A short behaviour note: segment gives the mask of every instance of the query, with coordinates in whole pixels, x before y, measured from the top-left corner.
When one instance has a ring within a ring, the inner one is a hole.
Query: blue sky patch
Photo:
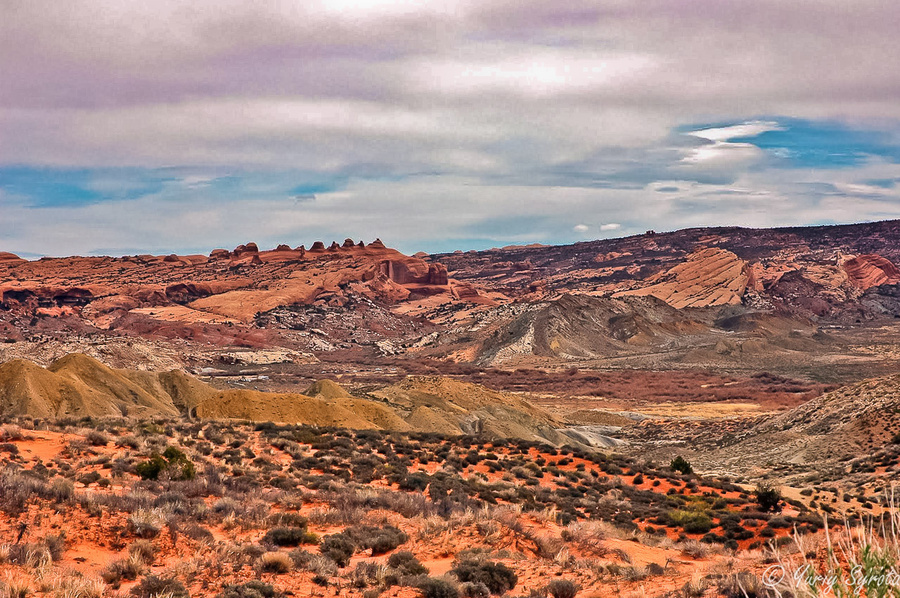
[[[317,194],[332,192],[347,186],[347,177],[304,172],[250,173],[225,174],[220,172],[209,174],[201,170],[182,168],[141,169],[137,168],[103,169],[68,169],[19,166],[0,167],[0,191],[32,208],[74,207],[103,202],[133,200],[152,195],[165,195],[186,198],[195,193],[213,193],[226,199],[311,199]]]
[[[878,157],[890,162],[900,162],[900,146],[892,143],[890,135],[876,130],[855,128],[838,122],[779,118],[779,117],[760,119],[776,121],[782,129],[768,131],[752,136],[731,138],[728,142],[739,143],[750,143],[766,151],[784,165],[797,168],[846,168],[860,165],[872,157]]]
[[[0,168],[0,189],[12,196],[23,198],[33,207],[61,207],[82,205],[106,201],[135,199],[161,191],[166,183],[172,180],[170,176],[147,170],[131,169],[57,169],[17,166]]]

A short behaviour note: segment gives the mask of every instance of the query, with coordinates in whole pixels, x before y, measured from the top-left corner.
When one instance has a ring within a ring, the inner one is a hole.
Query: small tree
[[[781,502],[782,496],[779,490],[765,483],[761,483],[757,487],[754,494],[758,505],[762,512],[780,512],[782,507]]]
[[[683,458],[683,457],[679,455],[670,463],[670,468],[683,474],[693,474],[693,469],[690,463]]]

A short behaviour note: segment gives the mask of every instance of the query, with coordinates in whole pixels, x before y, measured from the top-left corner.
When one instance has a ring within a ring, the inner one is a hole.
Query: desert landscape
[[[190,0],[1,0],[0,5],[0,598],[900,598],[900,2],[884,0]]]
[[[513,596],[755,596],[816,593],[797,572],[843,570],[855,557],[849,545],[894,550],[876,536],[894,522],[893,487],[900,471],[900,382],[896,373],[900,286],[900,222],[887,221],[854,226],[764,230],[696,229],[563,246],[509,247],[482,252],[406,256],[376,240],[261,249],[252,243],[203,255],[46,258],[30,262],[5,253],[0,268],[0,394],[2,474],[0,565],[5,595],[102,596],[422,596],[429,598]]]

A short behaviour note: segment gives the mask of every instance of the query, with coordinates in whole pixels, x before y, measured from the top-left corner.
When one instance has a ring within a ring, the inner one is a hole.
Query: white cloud
[[[682,160],[684,164],[701,167],[708,170],[716,169],[721,170],[726,169],[730,170],[746,166],[763,159],[765,154],[761,149],[751,143],[745,142],[733,142],[732,139],[754,137],[766,132],[785,130],[777,122],[757,121],[752,121],[741,124],[721,127],[708,128],[687,132],[688,135],[709,141],[712,143],[689,149]]]
[[[584,233],[589,231],[590,227],[584,224],[579,224],[574,226],[572,230],[575,232],[580,233]]]
[[[435,239],[572,240],[585,232],[572,228],[571,216],[625,233],[713,223],[799,224],[827,219],[850,220],[894,214],[897,189],[873,186],[865,180],[893,176],[890,163],[838,170],[786,171],[771,168],[751,137],[779,128],[779,116],[833,119],[879,130],[900,141],[900,38],[896,34],[900,4],[876,0],[798,2],[628,1],[465,0],[325,0],[310,2],[227,0],[68,0],[7,0],[0,27],[0,140],[0,165],[94,168],[134,167],[184,170],[183,180],[137,202],[35,210],[3,200],[2,238],[41,252],[43,242],[60,252],[83,252],[98,244],[181,248],[180,234],[200,245],[306,233],[313,225],[360,235],[392,237],[414,249]],[[320,194],[299,213],[281,205],[276,184],[243,183],[244,196],[213,196],[218,173],[283,173],[291,170],[347,180],[346,195]],[[94,180],[95,189],[112,192],[129,186],[112,176]],[[709,122],[739,123],[674,135],[688,126]],[[507,214],[521,215],[525,223],[514,226]]]
[[[785,129],[775,121],[751,121],[741,124],[722,127],[717,127],[701,129],[689,132],[689,135],[715,142],[726,142],[735,138],[750,137],[754,137],[766,132],[773,131],[781,131]]]
[[[655,66],[653,58],[647,55],[619,52],[602,53],[575,49],[555,50],[501,45],[493,50],[500,56],[489,58],[478,52],[466,60],[426,60],[417,65],[412,75],[412,82],[421,86],[423,90],[454,94],[481,94],[493,92],[507,92],[535,96],[546,96],[570,93],[582,93],[614,86],[620,87],[643,77],[651,76]]]
[[[602,231],[609,231],[618,230],[622,228],[621,224],[617,223],[607,223],[605,224],[601,224],[600,229]]]

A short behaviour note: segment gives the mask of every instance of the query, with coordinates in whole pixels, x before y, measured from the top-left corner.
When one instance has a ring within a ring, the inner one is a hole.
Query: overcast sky
[[[263,246],[380,238],[405,252],[467,249],[535,242],[559,243],[702,225],[767,226],[853,222],[900,217],[900,3],[895,0],[634,0],[312,1],[190,0],[2,0],[0,18],[0,249],[33,255],[199,252],[254,241]]]

